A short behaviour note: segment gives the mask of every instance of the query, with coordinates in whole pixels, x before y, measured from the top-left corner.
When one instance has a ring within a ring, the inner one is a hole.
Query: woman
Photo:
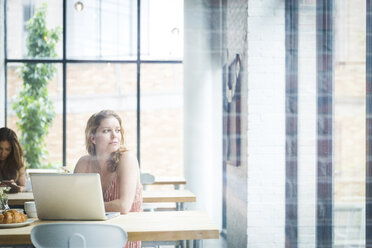
[[[23,154],[23,150],[15,132],[8,128],[4,127],[0,129],[0,177],[1,185],[10,186],[11,188],[10,192],[14,192],[25,191],[26,178],[25,173],[25,168]]]
[[[88,121],[85,131],[86,141],[86,148],[89,154],[80,158],[75,167],[74,173],[97,173],[100,175],[102,188],[106,211],[119,211],[123,214],[130,212],[138,212],[142,211],[142,186],[140,182],[140,174],[137,158],[124,147],[124,139],[121,118],[115,112],[108,110],[103,110],[91,116]],[[141,247],[141,242],[128,242],[126,247]]]

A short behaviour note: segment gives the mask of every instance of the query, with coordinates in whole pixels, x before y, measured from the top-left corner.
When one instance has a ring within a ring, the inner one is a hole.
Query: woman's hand
[[[21,186],[19,186],[15,183],[13,179],[11,180],[2,180],[1,183],[2,186],[10,187],[10,189],[9,193],[17,193],[21,191]]]

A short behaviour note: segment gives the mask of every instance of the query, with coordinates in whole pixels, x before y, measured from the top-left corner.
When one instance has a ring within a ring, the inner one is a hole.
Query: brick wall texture
[[[136,92],[137,88],[136,79],[137,72],[135,64],[73,64],[67,66],[67,93],[66,166],[70,168],[74,167],[79,157],[86,154],[84,132],[87,120],[94,113],[106,107],[114,110],[122,117],[125,136],[125,143],[135,155],[137,151],[137,133]],[[183,118],[182,93],[183,89],[182,70],[182,64],[146,64],[141,66],[141,110],[140,114],[141,120],[140,124],[141,132],[141,170],[158,175],[183,176]],[[62,75],[61,66],[57,65],[58,71],[54,78],[48,85],[49,94],[55,105],[55,109],[57,114],[46,138],[47,150],[49,154],[45,161],[57,165],[62,165]],[[18,76],[16,72],[17,65],[11,65],[8,70],[8,126],[16,130],[20,134],[16,124],[17,118],[11,108],[16,96],[22,87],[22,80]],[[111,99],[127,99],[128,104],[117,104]],[[104,106],[97,106],[93,103],[100,100],[108,103]],[[168,98],[175,101],[169,103]]]

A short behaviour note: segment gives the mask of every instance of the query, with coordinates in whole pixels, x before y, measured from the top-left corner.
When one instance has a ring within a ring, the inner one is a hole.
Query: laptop
[[[66,174],[46,173],[31,173],[30,175],[32,187],[38,218],[42,220],[105,220],[120,215],[120,212],[110,212],[106,213],[104,209],[104,203],[99,174],[93,173]]]

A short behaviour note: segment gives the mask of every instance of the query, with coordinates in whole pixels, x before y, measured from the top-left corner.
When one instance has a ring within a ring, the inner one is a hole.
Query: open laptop
[[[113,212],[105,213],[103,197],[99,175],[95,173],[67,174],[31,173],[30,176],[37,214],[39,219],[60,220],[105,220],[120,215],[120,212]]]

